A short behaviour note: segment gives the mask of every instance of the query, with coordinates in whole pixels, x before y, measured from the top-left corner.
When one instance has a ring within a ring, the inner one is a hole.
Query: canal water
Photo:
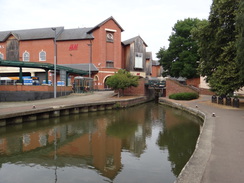
[[[201,120],[182,111],[166,107],[159,104],[151,103],[147,103],[138,106],[126,109],[95,112],[73,115],[27,123],[15,126],[11,126],[0,128],[0,183],[81,183],[105,183],[109,182],[118,183],[173,183],[188,160],[193,153],[200,130]]]

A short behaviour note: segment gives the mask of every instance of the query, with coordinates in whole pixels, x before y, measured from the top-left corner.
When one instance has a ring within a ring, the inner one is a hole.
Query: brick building
[[[107,87],[105,84],[106,79],[120,69],[125,69],[143,78],[150,75],[157,76],[159,71],[156,67],[152,69],[154,67],[151,54],[146,52],[147,45],[140,36],[121,42],[121,34],[124,30],[112,16],[93,27],[89,28],[63,29],[65,27],[44,28],[24,30],[8,31],[4,31],[0,32],[0,59],[11,61],[11,60],[18,61],[28,62],[49,63],[53,64],[55,57],[55,45],[56,47],[56,54],[57,64],[76,69],[83,70],[89,72],[89,76],[94,79],[94,89],[103,89]],[[45,72],[41,69],[27,69],[23,71],[25,75],[34,75],[39,77],[41,82],[45,77]],[[4,67],[0,67],[0,76],[17,76],[18,72],[18,69]],[[68,85],[71,85],[76,75],[70,73]],[[49,79],[53,81],[53,71],[49,71],[48,75]],[[57,72],[57,81],[60,81],[60,74]]]

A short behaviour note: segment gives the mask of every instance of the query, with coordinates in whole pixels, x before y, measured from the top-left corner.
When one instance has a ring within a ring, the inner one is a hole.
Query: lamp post
[[[55,33],[54,38],[54,84],[53,82],[54,86],[53,84],[54,88],[54,98],[56,98],[57,90],[57,79],[56,72],[57,58],[57,52],[56,37],[56,28],[52,28],[52,29],[54,32]]]
[[[92,42],[90,39],[90,44],[87,45],[90,47],[90,55],[89,68],[89,78],[91,78],[91,70],[92,56]]]

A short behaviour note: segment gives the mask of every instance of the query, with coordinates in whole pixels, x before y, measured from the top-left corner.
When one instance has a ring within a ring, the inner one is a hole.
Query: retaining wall
[[[107,101],[92,103],[81,104],[67,105],[61,105],[43,108],[44,109],[38,109],[34,108],[30,110],[22,112],[13,113],[2,115],[0,117],[0,127],[10,125],[19,124],[30,121],[34,121],[40,119],[45,119],[62,116],[72,114],[76,114],[81,113],[98,111],[109,110],[128,107],[134,106],[143,103],[147,102],[150,100],[146,97],[138,97],[136,98],[120,100]]]

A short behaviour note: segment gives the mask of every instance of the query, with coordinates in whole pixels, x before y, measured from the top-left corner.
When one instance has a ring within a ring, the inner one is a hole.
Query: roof
[[[90,33],[99,28],[103,25],[110,20],[113,20],[121,30],[123,33],[124,30],[112,16],[107,19],[103,21],[94,27],[89,31],[87,32]]]
[[[148,46],[140,36],[135,36],[137,37],[134,37],[125,41],[122,42],[123,46],[124,44],[125,46],[135,42],[137,38],[138,39],[141,39],[147,48],[147,46]]]
[[[53,39],[55,38],[55,34],[54,29],[56,29],[57,39],[57,41],[66,40],[73,40],[90,39],[94,39],[93,35],[91,33],[95,30],[99,28],[103,25],[110,20],[113,20],[121,30],[121,31],[125,31],[123,29],[113,17],[112,16],[100,23],[94,27],[88,28],[65,29],[63,28],[65,27],[58,27],[42,28],[32,29],[20,30],[4,31],[0,31],[0,42],[3,42],[7,40],[10,35],[12,35],[17,38],[15,39],[22,40],[29,40],[48,39]]]
[[[38,68],[43,69],[54,70],[54,64],[47,63],[33,62],[16,61],[0,60],[0,66],[18,67],[33,68]],[[63,65],[56,65],[56,69],[59,70],[64,70],[68,72],[69,73],[73,73],[83,75],[87,75],[88,73],[87,71],[80,69],[76,67],[71,67]]]
[[[160,66],[160,62],[158,61],[152,61],[152,65],[155,66]]]
[[[91,35],[93,34],[88,34],[87,32],[93,28],[77,28],[75,29],[65,29],[60,36],[58,36],[57,40],[73,40],[88,39],[92,39],[95,38]]]
[[[71,68],[80,70],[87,71],[85,72],[89,71],[89,63],[85,63],[83,64],[60,64],[60,65]],[[97,72],[99,71],[97,67],[93,64],[92,63],[90,68],[92,70],[90,71]]]
[[[56,27],[52,28],[44,28],[32,29],[20,30],[6,31],[0,32],[0,42],[2,42],[6,40],[11,34],[17,38],[15,39],[22,40],[26,40],[43,39],[54,39],[55,35],[55,33],[53,29],[56,28],[56,34],[59,35],[64,29],[64,27]]]
[[[151,61],[152,57],[152,52],[146,52],[146,59],[150,59]]]

